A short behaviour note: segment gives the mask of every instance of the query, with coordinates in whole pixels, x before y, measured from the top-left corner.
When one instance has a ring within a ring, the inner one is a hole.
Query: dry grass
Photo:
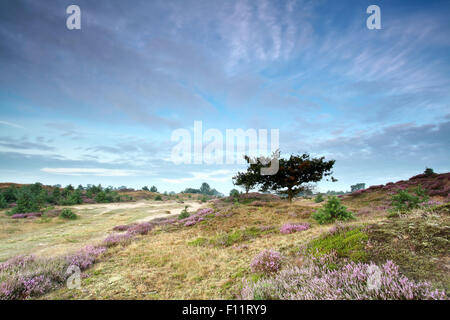
[[[69,298],[82,299],[236,299],[240,291],[243,279],[251,277],[249,266],[252,258],[263,249],[273,248],[282,252],[284,256],[293,259],[300,246],[329,230],[330,225],[322,226],[317,224],[308,217],[317,205],[309,200],[299,200],[290,205],[284,201],[271,201],[270,206],[258,207],[250,205],[234,204],[220,205],[220,212],[228,214],[228,217],[216,217],[191,227],[172,228],[162,227],[157,228],[150,234],[124,248],[119,248],[109,252],[106,257],[89,272],[91,277],[83,280],[81,290],[76,291],[63,288],[44,297],[47,299],[65,299]],[[273,226],[276,232],[261,235],[233,246],[193,246],[188,243],[200,237],[210,237],[254,226]],[[312,228],[306,231],[285,235],[279,233],[280,226],[287,222],[308,222],[312,224]],[[374,222],[384,218],[380,216],[364,217],[364,223]],[[362,223],[358,220],[350,223]]]
[[[75,220],[65,220],[58,217],[32,219],[13,219],[0,212],[0,261],[5,260],[13,256],[24,254],[33,254],[43,256],[52,256],[66,253],[80,248],[88,244],[94,244],[102,240],[115,225],[127,224],[144,219],[170,216],[166,211],[176,214],[187,204],[197,208],[199,204],[195,202],[181,204],[174,201],[147,201],[143,200],[135,203],[98,204],[73,206],[71,208],[80,218]]]

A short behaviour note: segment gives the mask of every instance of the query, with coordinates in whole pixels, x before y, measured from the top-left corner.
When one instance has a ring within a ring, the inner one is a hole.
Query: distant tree
[[[38,211],[40,209],[37,202],[35,200],[32,193],[28,190],[24,189],[25,190],[20,190],[19,195],[18,193],[17,206],[12,210],[16,213],[22,213]]]
[[[425,175],[430,176],[435,174],[434,170],[431,168],[429,168],[427,167],[424,172]]]
[[[237,189],[232,189],[230,192],[230,197],[238,197],[240,193],[239,192]]]
[[[84,189],[84,187],[80,184],[77,188],[76,190],[81,191],[85,190]]]
[[[14,186],[9,186],[3,193],[3,195],[5,199],[8,203],[11,203],[17,201],[17,195],[18,191],[16,187]]]
[[[152,186],[150,189],[151,192],[156,192],[154,193],[158,192],[158,190],[156,186]]]
[[[351,185],[351,192],[354,192],[360,190],[365,189],[365,183],[357,183],[359,184]]]
[[[291,155],[288,159],[278,158],[279,168],[275,174],[271,175],[260,175],[261,169],[264,165],[259,159],[252,159],[247,156],[245,158],[249,166],[247,170],[258,177],[257,181],[261,191],[266,191],[270,190],[279,192],[288,196],[289,202],[291,202],[294,195],[311,188],[309,183],[318,182],[326,176],[331,176],[332,172],[331,170],[336,160],[325,161],[325,157],[316,158],[312,158],[309,154],[305,153],[301,155]],[[331,181],[337,181],[332,176]]]
[[[148,187],[146,186],[145,186],[141,188],[143,189],[141,190],[146,191],[150,191]]]
[[[200,190],[201,194],[208,195],[210,194],[211,190],[211,189],[208,183],[204,182],[203,182],[200,188]]]
[[[234,186],[235,185],[240,186],[244,188],[246,193],[247,193],[256,186],[258,182],[259,174],[256,174],[252,171],[249,171],[245,172],[239,172],[232,178]]]

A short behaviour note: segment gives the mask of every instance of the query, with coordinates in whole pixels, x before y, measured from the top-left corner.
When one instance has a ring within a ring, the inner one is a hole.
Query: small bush
[[[178,218],[180,220],[188,218],[190,215],[187,210],[187,206],[185,206],[185,207],[179,215]]]
[[[424,172],[425,175],[427,176],[431,176],[435,174],[434,170],[431,168],[426,168]]]
[[[281,267],[282,258],[280,253],[276,251],[272,250],[264,250],[255,257],[254,258],[251,263],[251,270],[255,273],[260,272],[266,274],[277,272]]]
[[[352,213],[348,211],[346,207],[342,205],[340,199],[332,195],[328,200],[323,207],[314,212],[312,216],[319,224],[322,224],[334,222],[336,220],[346,221],[354,218]]]
[[[409,192],[405,190],[401,190],[396,194],[392,196],[391,201],[392,208],[391,211],[399,211],[403,212],[411,210],[419,207],[421,203],[427,202],[430,198],[424,193],[426,192],[419,186],[412,190],[413,193],[409,193]]]
[[[156,201],[162,201],[162,199],[161,195],[156,195],[154,199]]]
[[[323,196],[321,195],[323,194],[319,194],[315,197],[314,201],[317,203],[323,202],[324,200]]]
[[[236,189],[232,189],[230,192],[230,197],[236,198],[239,197],[239,191]]]
[[[66,219],[73,220],[78,218],[78,216],[69,209],[66,208],[62,210],[59,216],[64,219]]]

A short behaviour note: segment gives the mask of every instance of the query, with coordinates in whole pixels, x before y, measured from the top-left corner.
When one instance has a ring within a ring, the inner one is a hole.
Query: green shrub
[[[8,204],[3,194],[0,194],[0,209],[4,209],[8,207]]]
[[[59,216],[64,219],[66,219],[73,220],[78,218],[78,215],[77,215],[70,210],[71,209],[66,208],[62,210]]]
[[[190,215],[187,210],[187,206],[185,206],[185,207],[182,211],[178,217],[179,220],[184,219],[189,217]]]
[[[12,209],[13,213],[21,213],[34,212],[39,210],[40,208],[32,192],[31,192],[27,189],[21,189],[18,195],[17,204],[18,205]]]
[[[156,195],[154,199],[156,201],[162,201],[162,199],[161,195]]]
[[[323,196],[321,195],[323,194],[319,194],[315,197],[314,201],[317,203],[323,202],[324,200]]]
[[[348,211],[346,207],[341,204],[340,199],[332,195],[328,200],[323,207],[314,212],[312,216],[319,224],[331,223],[337,220],[345,221],[354,218],[352,212]]]
[[[236,198],[239,197],[239,191],[236,189],[232,189],[230,192],[230,197]]]
[[[435,174],[434,170],[431,168],[426,168],[424,172],[425,175],[430,176]]]
[[[398,211],[405,212],[415,208],[419,207],[420,203],[428,201],[429,197],[425,194],[425,190],[422,189],[420,185],[413,189],[411,194],[405,190],[401,190],[396,194],[392,196],[391,201],[392,208],[391,211]]]

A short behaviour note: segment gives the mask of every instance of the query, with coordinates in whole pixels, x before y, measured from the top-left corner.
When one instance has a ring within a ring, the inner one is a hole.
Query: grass
[[[89,269],[90,278],[82,279],[82,290],[71,290],[63,288],[45,295],[43,299],[232,299],[238,297],[244,279],[256,281],[262,276],[250,272],[250,261],[264,249],[274,249],[282,253],[288,263],[297,264],[299,247],[306,247],[325,253],[335,249],[340,257],[358,261],[380,260],[391,258],[411,277],[434,280],[441,277],[441,285],[445,287],[448,279],[444,261],[448,261],[448,219],[443,210],[423,216],[423,211],[411,214],[406,218],[387,219],[388,212],[372,209],[384,202],[380,194],[371,194],[342,199],[349,210],[368,209],[368,214],[360,215],[345,224],[349,229],[336,234],[329,234],[332,225],[320,225],[311,218],[311,213],[323,205],[307,199],[297,199],[291,204],[284,200],[272,200],[255,204],[253,199],[247,203],[245,199],[238,203],[221,201],[205,203],[206,207],[213,207],[221,216],[213,215],[191,227],[177,226],[158,226],[148,235],[142,236],[125,247],[112,247],[102,257],[101,261]],[[71,207],[80,217],[72,222],[57,218],[29,220],[14,220],[0,214],[0,260],[12,256],[25,253],[36,252],[41,255],[52,255],[65,252],[103,239],[111,230],[113,226],[132,223],[144,219],[150,215],[157,214],[167,217],[166,211],[181,211],[186,204],[143,200],[130,207],[91,205]],[[289,222],[294,223],[308,222],[312,226],[308,230],[291,234],[282,234],[278,231],[282,225]],[[410,254],[413,245],[415,254]]]
[[[34,254],[40,256],[53,256],[76,250],[88,244],[95,244],[101,242],[115,225],[129,224],[153,215],[160,215],[169,216],[164,212],[168,210],[174,211],[183,209],[185,204],[179,204],[173,201],[167,202],[142,201],[135,203],[101,204],[73,206],[69,208],[80,217],[75,220],[68,220],[57,217],[43,217],[35,219],[12,219],[0,211],[0,261],[6,260],[11,257],[23,254]]]
[[[355,228],[355,229],[331,235],[325,235],[318,239],[311,241],[307,248],[312,252],[316,252],[319,254],[324,254],[329,253],[335,250],[339,258],[346,258],[355,262],[367,262],[368,258],[367,253],[365,249],[367,244],[368,236],[361,228]]]

